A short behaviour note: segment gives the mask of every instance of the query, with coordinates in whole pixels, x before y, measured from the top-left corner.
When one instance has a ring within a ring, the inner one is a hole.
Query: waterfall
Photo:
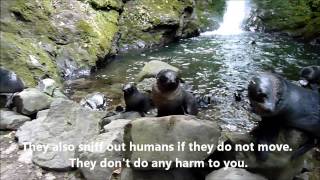
[[[243,31],[241,28],[242,23],[245,18],[246,14],[246,1],[244,0],[227,0],[226,5],[226,11],[223,17],[223,21],[218,29],[214,31],[210,31],[202,33],[200,34],[204,36],[219,35],[234,35],[242,33]]]

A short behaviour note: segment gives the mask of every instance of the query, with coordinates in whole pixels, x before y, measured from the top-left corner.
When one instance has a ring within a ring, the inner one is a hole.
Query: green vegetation
[[[255,0],[257,7],[257,14],[258,20],[251,22],[251,25],[256,26],[256,25],[261,26],[267,31],[279,31],[284,32],[292,36],[298,37],[302,37],[307,40],[310,40],[320,35],[319,21],[320,13],[320,0],[271,0],[261,1]]]

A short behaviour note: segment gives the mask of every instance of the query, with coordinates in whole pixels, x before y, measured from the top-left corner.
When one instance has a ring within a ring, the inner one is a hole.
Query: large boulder
[[[200,120],[192,116],[176,115],[177,116],[153,117],[148,117],[136,119],[126,126],[125,131],[125,141],[126,147],[130,147],[130,144],[137,145],[149,145],[147,144],[156,145],[173,145],[174,147],[173,151],[129,151],[129,148],[126,149],[126,158],[130,159],[133,162],[139,159],[150,162],[155,161],[171,161],[175,164],[177,158],[181,161],[200,160],[198,161],[204,160],[213,152],[197,151],[190,151],[188,147],[189,143],[196,143],[200,145],[205,144],[212,144],[217,145],[220,134],[220,128],[213,121]],[[186,142],[186,149],[183,151],[179,151],[177,147],[178,142]],[[215,151],[216,146],[213,147],[212,151]]]
[[[144,65],[144,66],[137,76],[137,80],[140,81],[144,79],[145,78],[155,77],[160,71],[164,69],[168,69],[172,70],[176,72],[179,72],[179,69],[167,63],[157,60],[152,60]]]
[[[85,144],[96,144],[102,147],[94,150],[86,150],[79,151],[77,157],[82,161],[88,161],[97,162],[97,163],[93,170],[88,167],[79,167],[82,173],[86,179],[90,179],[101,180],[109,179],[112,175],[114,170],[121,167],[107,167],[101,166],[101,162],[106,161],[104,162],[111,161],[121,161],[124,157],[124,152],[117,150],[109,150],[108,147],[113,146],[121,146],[123,142],[123,138],[124,128],[126,124],[130,123],[131,120],[117,120],[105,126],[106,132],[98,135],[88,140]]]
[[[267,180],[267,179],[260,175],[252,173],[249,172],[244,169],[236,168],[227,168],[225,169],[224,168],[214,171],[208,175],[206,176],[205,180]]]
[[[50,105],[53,99],[49,96],[46,94],[41,92],[37,89],[33,88],[28,88],[19,93],[14,97],[13,102],[14,106],[17,108],[17,112],[18,112],[25,115],[32,115],[36,113],[41,110],[49,108]]]
[[[55,150],[59,144],[64,145],[68,145],[75,148],[82,143],[100,133],[99,122],[105,115],[105,113],[89,110],[72,101],[63,99],[56,99],[51,105],[48,114],[44,113],[37,119],[29,122],[20,127],[16,135],[20,145],[28,143],[36,145],[47,145],[49,151],[33,151],[33,162],[43,168],[57,170],[61,171],[68,170],[72,168],[70,159],[75,158],[75,150]]]
[[[10,111],[6,109],[1,109],[0,112],[0,130],[15,130],[27,121],[29,121],[32,119],[28,118],[30,117],[24,116],[13,111]]]

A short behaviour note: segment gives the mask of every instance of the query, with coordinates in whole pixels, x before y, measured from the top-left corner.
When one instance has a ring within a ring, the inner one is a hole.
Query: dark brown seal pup
[[[143,117],[145,112],[146,113],[152,108],[151,103],[151,99],[147,95],[140,92],[138,90],[134,84],[130,83],[124,85],[122,91],[123,89],[125,103],[126,105],[126,111],[135,111],[139,112]]]
[[[155,106],[158,110],[158,116],[177,115],[182,115],[186,114],[195,115],[198,113],[198,109],[196,100],[193,95],[189,92],[187,92],[184,88],[180,86],[180,79],[175,71],[170,70],[166,69],[162,70],[157,74],[156,79],[157,82],[153,85],[152,90],[152,100]]]
[[[315,90],[320,90],[319,85],[320,87],[320,66],[307,66],[309,67],[304,67],[300,72],[300,78],[299,82],[303,87],[307,87],[312,89]]]
[[[292,83],[277,75],[269,73],[262,73],[252,79],[249,84],[248,89],[248,96],[254,112],[262,117],[262,120],[256,129],[252,133],[257,137],[257,143],[265,144],[269,144],[273,142],[275,137],[277,137],[279,129],[284,128],[292,128],[300,130],[304,132],[310,136],[310,141],[308,142],[302,147],[295,152],[294,156],[296,157],[304,153],[314,146],[313,139],[320,139],[320,98],[318,93],[309,89],[303,88]]]

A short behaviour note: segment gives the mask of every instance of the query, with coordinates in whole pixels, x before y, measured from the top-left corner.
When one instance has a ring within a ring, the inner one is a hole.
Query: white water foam
[[[228,0],[226,6],[226,11],[224,15],[222,24],[220,26],[217,30],[213,31],[209,31],[202,33],[201,32],[201,36],[223,35],[233,35],[240,34],[244,31],[241,28],[242,23],[245,18],[246,14],[246,1],[244,0]]]

